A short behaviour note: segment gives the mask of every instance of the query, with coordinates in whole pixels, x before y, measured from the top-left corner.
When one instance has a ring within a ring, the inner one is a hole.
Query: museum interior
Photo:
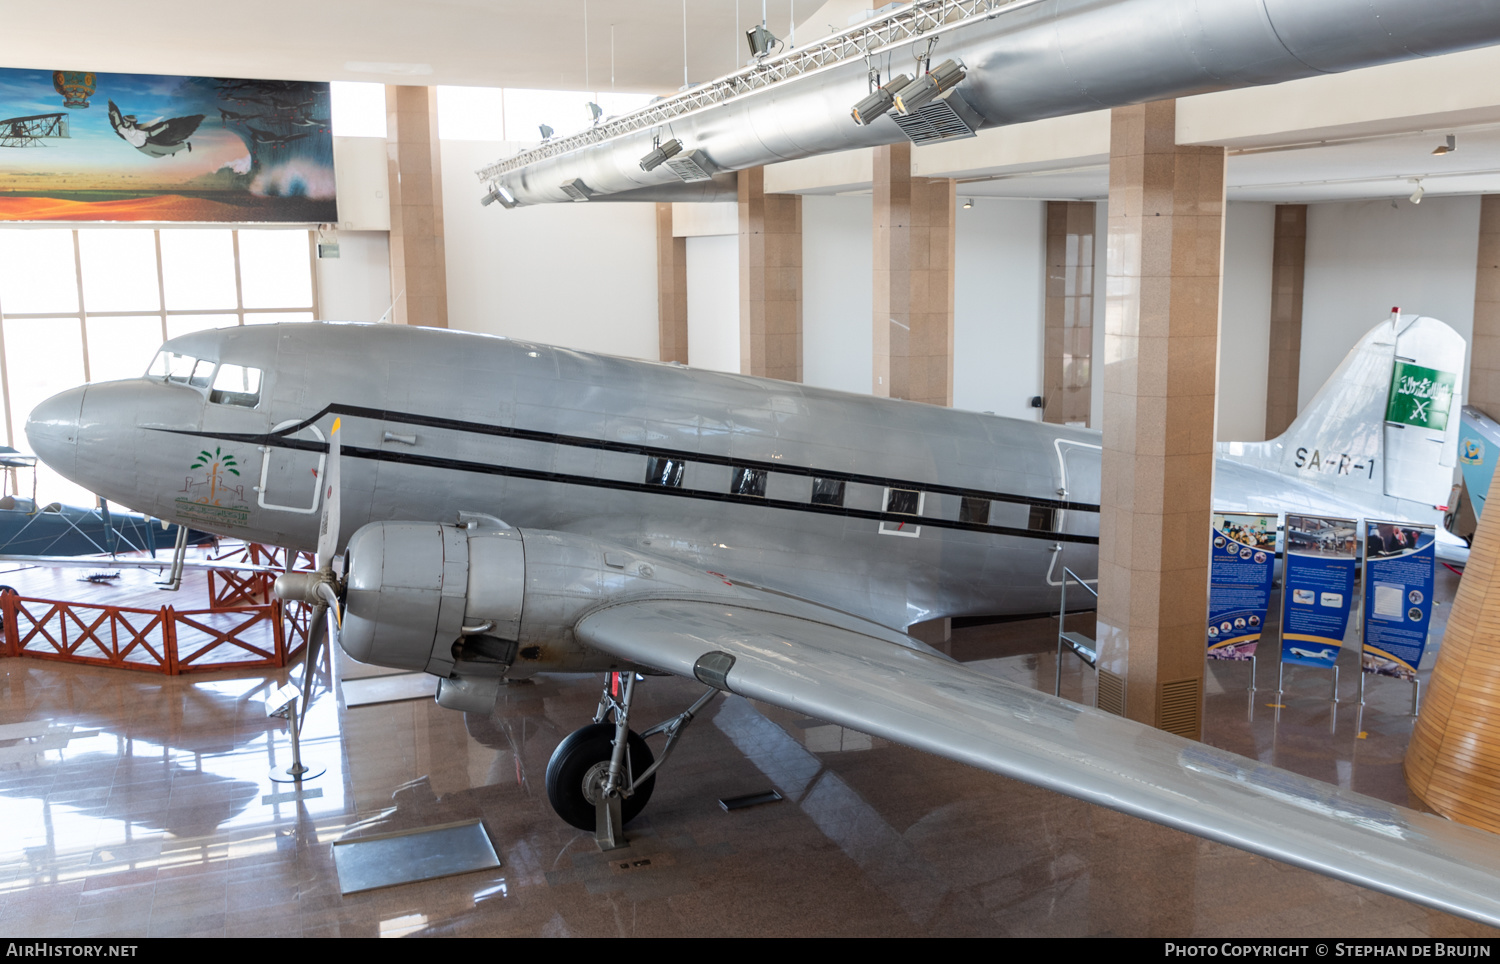
[[[1500,934],[1499,669],[1500,522],[1484,515],[1500,412],[1500,12],[1444,0],[1421,37],[1298,23],[1339,37],[1275,61],[1196,38],[1168,0],[924,0],[875,8],[866,0],[279,1],[212,13],[176,0],[7,11],[0,71],[0,391],[5,409],[0,532],[0,933],[38,938],[523,936],[1304,936],[1493,938]],[[419,570],[394,524],[428,523],[445,586],[456,540],[473,564],[432,662],[356,661],[360,580],[319,541],[331,517],[334,543],[383,528],[385,573]],[[578,734],[606,734],[579,791],[587,819],[641,761],[610,746],[624,706],[662,764],[611,836],[559,816]],[[481,554],[526,541],[510,634],[478,613]],[[152,462],[171,420],[145,401],[171,391],[206,410],[171,465]],[[528,642],[544,612],[556,612],[571,664]],[[718,640],[683,657],[645,655],[655,637]],[[98,384],[119,379],[157,393],[107,406]],[[73,398],[66,449],[53,448],[59,398]],[[673,606],[642,595],[647,580],[683,587]],[[275,492],[283,452],[297,493]],[[264,363],[229,359],[274,344]]]

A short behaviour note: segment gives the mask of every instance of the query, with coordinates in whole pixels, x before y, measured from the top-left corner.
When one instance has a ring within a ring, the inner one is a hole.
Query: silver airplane
[[[542,672],[609,673],[596,718],[561,742],[547,768],[548,797],[564,820],[610,838],[647,803],[659,765],[645,738],[664,734],[663,761],[691,719],[720,691],[740,694],[1500,926],[1500,839],[1479,831],[1347,791],[972,671],[905,634],[911,623],[945,616],[1056,611],[1063,568],[1094,578],[1098,539],[1100,433],[464,333],[398,326],[317,323],[256,326],[195,333],[167,341],[144,377],[73,388],[38,405],[25,429],[35,451],[61,474],[138,511],[259,542],[317,550],[317,572],[283,576],[278,593],[315,605],[303,686],[329,633],[353,659],[437,675],[440,704],[487,714],[504,682]],[[1464,342],[1441,322],[1396,315],[1365,336],[1288,432],[1271,442],[1223,446],[1218,463],[1217,506],[1434,522],[1448,493],[1457,428],[1386,422],[1394,373],[1436,372],[1449,397],[1425,384],[1402,395],[1407,420],[1450,407]],[[675,674],[705,683],[705,693],[684,712],[639,734],[629,724],[639,674]]]

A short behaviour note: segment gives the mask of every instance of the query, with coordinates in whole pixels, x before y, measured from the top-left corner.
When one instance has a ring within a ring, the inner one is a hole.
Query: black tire
[[[595,764],[607,764],[611,757],[615,726],[609,723],[597,723],[580,728],[568,736],[558,745],[551,758],[546,773],[546,785],[549,801],[557,814],[574,827],[591,832],[595,830],[596,820],[595,806],[586,796],[585,781]],[[634,793],[622,801],[622,822],[628,824],[644,809],[652,793],[655,778],[654,773],[650,778],[637,784]],[[655,760],[645,740],[630,730],[628,740],[631,773],[643,773]]]

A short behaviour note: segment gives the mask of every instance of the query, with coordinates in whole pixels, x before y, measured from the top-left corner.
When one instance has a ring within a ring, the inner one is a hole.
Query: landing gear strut
[[[682,731],[719,690],[710,688],[684,712],[639,734],[629,729],[629,713],[638,677],[633,673],[610,673],[593,723],[570,734],[555,749],[545,774],[549,803],[566,822],[582,830],[593,830],[603,850],[625,846],[621,827],[642,812],[654,788],[655,771],[667,759]],[[655,759],[645,738],[664,733],[667,737],[660,761]]]

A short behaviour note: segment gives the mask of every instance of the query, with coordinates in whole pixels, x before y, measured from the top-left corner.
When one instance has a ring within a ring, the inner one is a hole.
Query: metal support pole
[[[1413,676],[1412,683],[1411,710],[1411,716],[1414,718],[1418,717],[1420,690],[1420,680]]]

